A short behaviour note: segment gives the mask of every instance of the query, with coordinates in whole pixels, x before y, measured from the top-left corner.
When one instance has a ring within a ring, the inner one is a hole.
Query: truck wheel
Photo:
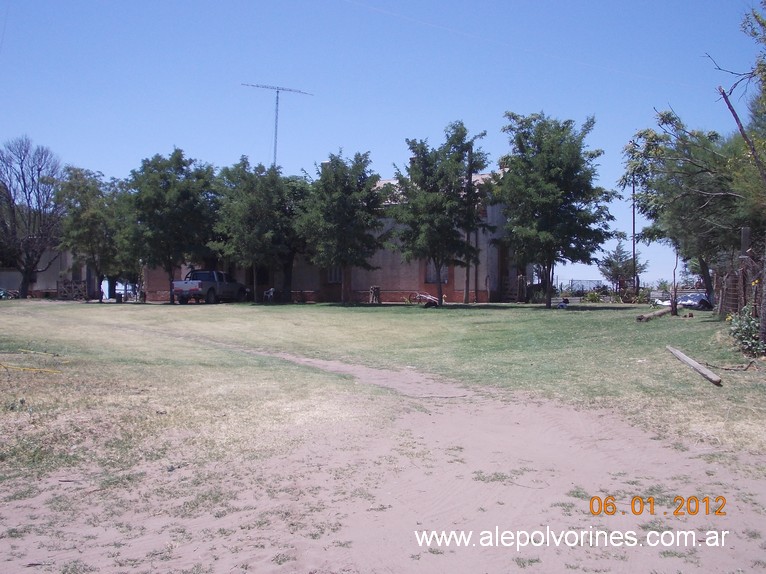
[[[210,304],[214,304],[217,303],[217,298],[214,289],[211,288],[207,293],[205,299],[206,303]]]
[[[188,303],[188,298],[184,297],[179,297],[178,300],[179,305],[184,305]]]
[[[237,294],[237,301],[240,302],[245,302],[246,298],[246,293],[245,289],[240,289]]]

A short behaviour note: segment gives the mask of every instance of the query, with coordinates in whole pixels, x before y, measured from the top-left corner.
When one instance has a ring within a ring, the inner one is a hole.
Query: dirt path
[[[315,443],[291,457],[291,466],[316,469],[306,477],[305,491],[316,485],[361,485],[360,502],[339,508],[340,526],[333,543],[296,548],[296,572],[505,572],[527,567],[538,572],[580,571],[585,572],[733,572],[766,569],[766,484],[760,479],[747,477],[718,462],[714,450],[666,444],[607,413],[584,412],[518,397],[479,393],[411,371],[393,373],[335,362],[281,355],[285,359],[352,376],[361,383],[385,386],[413,400],[413,410],[399,418],[387,436],[366,437],[341,455],[332,440]],[[586,533],[585,544],[556,544],[537,535],[526,547],[490,539],[498,532]],[[468,547],[418,546],[415,531],[471,531],[474,537]],[[676,516],[677,497],[711,498],[710,511]],[[591,496],[615,496],[616,514],[595,516],[590,511]],[[671,540],[672,534],[664,535],[669,544],[652,547],[658,532],[695,531],[697,545]],[[342,481],[328,476],[321,469],[341,465],[349,469]],[[656,499],[653,517],[647,507],[639,514],[641,501],[632,498]],[[596,532],[610,532],[615,545],[607,545],[602,538],[590,543]],[[721,536],[720,546],[703,545],[708,532]],[[724,516],[715,516],[715,498],[725,497]],[[637,544],[628,546],[631,531]]]
[[[260,460],[232,459],[224,464],[170,468],[157,464],[135,469],[136,485],[127,484],[119,495],[101,492],[89,474],[49,476],[37,497],[3,501],[0,570],[7,572],[258,572],[330,574],[375,573],[504,573],[524,569],[533,572],[766,572],[766,460],[742,454],[737,468],[709,446],[669,444],[631,426],[607,412],[579,411],[510,394],[477,392],[409,370],[395,372],[280,354],[281,359],[355,377],[355,382],[386,387],[399,398],[399,415],[383,424],[354,420],[337,427],[312,429],[312,438],[285,456]],[[711,533],[727,533],[720,546],[688,545],[648,546],[649,539],[663,532],[694,531],[699,544]],[[472,533],[468,545],[418,545],[415,533],[429,530]],[[712,500],[695,515],[673,516],[675,496]],[[592,496],[614,496],[616,515],[593,516],[589,510]],[[655,501],[654,516],[646,506],[639,516],[630,509],[633,497]],[[725,516],[716,516],[716,497],[725,497]],[[517,549],[527,532],[533,541]],[[751,476],[747,468],[761,468]]]

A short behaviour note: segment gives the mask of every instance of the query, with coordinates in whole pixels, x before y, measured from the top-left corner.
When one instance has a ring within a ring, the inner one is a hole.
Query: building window
[[[328,268],[327,273],[327,284],[342,284],[342,268],[339,266]]]
[[[430,259],[427,264],[426,275],[425,282],[434,284],[437,283],[437,275],[435,265]],[[447,283],[448,273],[448,266],[443,264],[441,271],[441,281],[444,285]]]

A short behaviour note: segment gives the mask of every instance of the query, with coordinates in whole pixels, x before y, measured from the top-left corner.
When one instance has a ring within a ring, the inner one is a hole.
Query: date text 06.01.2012
[[[590,499],[590,511],[592,515],[641,515],[645,514],[652,515],[657,514],[679,516],[700,514],[704,515],[725,516],[726,497],[720,496],[714,498],[707,496],[702,497],[692,496],[688,497],[676,496],[673,502],[676,508],[666,511],[656,511],[654,497],[645,497],[635,496],[631,499],[629,504],[617,501],[614,496],[603,497],[595,496]]]

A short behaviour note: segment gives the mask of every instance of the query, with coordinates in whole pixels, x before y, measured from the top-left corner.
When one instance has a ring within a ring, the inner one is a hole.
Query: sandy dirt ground
[[[766,572],[766,461],[762,455],[722,452],[716,445],[671,443],[629,425],[609,411],[581,411],[516,395],[470,389],[408,371],[388,372],[334,362],[280,355],[284,359],[355,377],[353,384],[379,385],[391,391],[380,396],[387,410],[328,428],[296,429],[297,445],[282,455],[253,460],[234,459],[215,464],[147,462],[118,490],[103,490],[89,472],[61,472],[46,478],[33,497],[5,496],[0,513],[0,572],[170,572],[347,574],[390,573],[623,572]],[[415,533],[453,531],[472,538],[463,545],[420,544]],[[592,497],[615,496],[615,515],[593,515],[590,510]],[[702,499],[698,512],[675,515],[677,497]],[[654,499],[654,516],[649,513],[649,497]]]

